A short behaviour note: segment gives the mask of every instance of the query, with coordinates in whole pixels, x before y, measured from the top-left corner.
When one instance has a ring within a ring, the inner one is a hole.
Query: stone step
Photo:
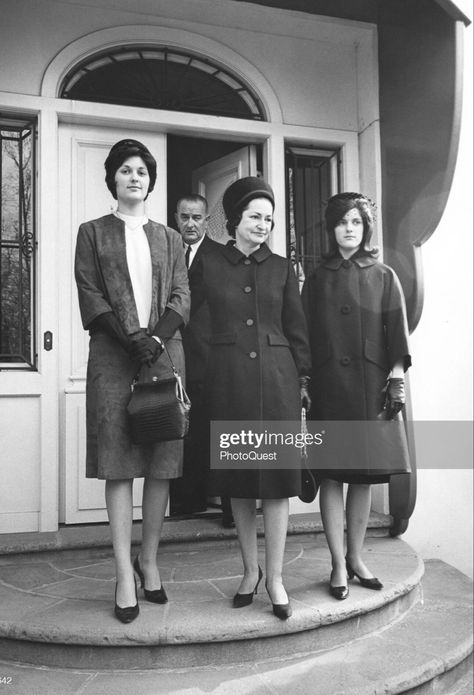
[[[241,570],[240,554],[235,541],[167,545],[160,552],[162,579],[170,600],[168,604],[160,607],[140,599],[140,617],[126,627],[113,617],[114,571],[110,549],[80,550],[0,557],[0,642],[3,658],[44,665],[83,668],[171,669],[181,667],[210,666],[286,657],[288,653],[315,652],[334,648],[383,628],[402,617],[420,598],[420,582],[424,565],[410,547],[400,539],[367,538],[365,550],[368,564],[385,585],[383,591],[372,591],[362,588],[357,581],[350,583],[350,597],[345,601],[335,601],[328,593],[330,558],[324,538],[317,533],[288,537],[285,556],[284,581],[292,600],[293,616],[287,621],[280,621],[273,615],[268,597],[261,589],[250,607],[233,609],[230,601],[239,583]]]
[[[420,583],[421,599],[398,620],[367,635],[353,639],[338,647],[317,652],[295,652],[291,647],[292,637],[288,637],[287,655],[276,658],[255,659],[251,662],[230,664],[169,669],[62,669],[29,666],[21,663],[0,662],[0,672],[11,679],[12,691],[16,695],[116,695],[131,692],[135,695],[288,695],[289,690],[296,695],[465,695],[472,694],[472,583],[470,579],[445,563],[437,561],[427,561],[425,573]],[[351,582],[351,596],[346,602],[350,602],[356,592]]]
[[[108,524],[87,524],[83,525],[63,526],[54,532],[1,534],[0,556],[7,555],[85,548],[110,547],[110,529]],[[190,518],[166,518],[163,527],[161,546],[182,542],[226,540],[237,539],[236,528],[227,529],[222,526],[222,513],[209,513],[197,514]],[[320,513],[310,513],[290,515],[287,535],[298,535],[304,533],[324,533]],[[373,512],[370,515],[367,533],[368,537],[388,536],[392,520],[391,516]],[[132,538],[133,543],[139,544],[141,536],[141,522],[137,521],[133,523]],[[263,536],[263,517],[257,514],[257,531],[259,536]]]

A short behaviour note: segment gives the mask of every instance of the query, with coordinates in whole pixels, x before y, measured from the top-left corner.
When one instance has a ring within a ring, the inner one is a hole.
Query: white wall
[[[374,48],[369,49],[375,29],[369,24],[314,17],[298,13],[220,0],[220,10],[217,14],[214,0],[200,0],[197,14],[195,2],[188,0],[162,0],[158,3],[141,0],[134,3],[132,12],[129,3],[118,0],[102,0],[96,5],[75,0],[39,0],[17,0],[2,7],[0,54],[0,91],[39,95],[44,71],[56,55],[69,44],[92,32],[107,28],[131,25],[165,27],[187,31],[218,41],[242,56],[263,74],[279,97],[284,123],[359,131],[359,116],[357,68],[358,60],[365,60],[368,68],[373,69]],[[365,99],[362,117],[367,124],[377,118],[377,100]],[[367,85],[374,85],[369,70],[366,74]]]
[[[435,233],[423,247],[423,259],[425,283],[425,303],[422,318],[412,337],[413,366],[411,370],[411,378],[414,418],[418,420],[472,420],[472,354],[473,280],[472,141],[472,25],[465,30],[465,70],[463,118],[459,153],[453,185],[445,212]],[[431,470],[422,468],[418,473],[418,493],[416,509],[404,537],[424,558],[440,558],[472,576],[473,572],[472,538],[473,512],[473,470]],[[467,1],[457,3],[466,13],[473,12]]]

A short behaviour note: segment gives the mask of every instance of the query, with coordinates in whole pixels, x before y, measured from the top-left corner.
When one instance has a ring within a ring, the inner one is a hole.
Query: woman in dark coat
[[[313,369],[311,388],[312,402],[311,418],[315,420],[358,421],[397,419],[404,402],[404,373],[411,364],[404,297],[398,278],[392,269],[376,260],[377,250],[370,247],[373,225],[370,200],[358,193],[343,193],[332,197],[327,206],[326,217],[329,251],[322,263],[307,280],[303,289],[303,301],[309,329]],[[382,589],[382,583],[373,576],[364,563],[361,555],[370,510],[371,484],[389,481],[391,474],[409,472],[409,465],[406,439],[402,425],[388,428],[389,438],[385,442],[382,435],[384,465],[372,468],[364,454],[373,454],[373,447],[366,451],[351,441],[345,449],[346,457],[339,469],[317,470],[313,472],[320,481],[320,502],[322,518],[332,559],[330,592],[335,598],[344,599],[348,596],[347,578],[356,575],[363,586],[372,589]],[[344,527],[343,482],[349,483],[346,503],[347,555],[344,554]],[[375,433],[379,438],[377,425]]]
[[[132,444],[126,409],[130,396],[130,384],[140,368],[158,376],[171,373],[168,357],[162,354],[164,341],[177,368],[184,374],[184,358],[179,327],[188,320],[190,299],[182,242],[177,232],[147,219],[145,215],[145,200],[156,182],[156,162],[146,147],[136,140],[122,140],[113,146],[105,163],[107,186],[118,203],[117,212],[83,224],[79,228],[76,251],[75,272],[83,326],[91,334],[86,386],[87,436],[86,477],[105,479],[107,509],[110,522],[116,569],[115,616],[123,622],[131,622],[139,613],[133,569],[140,577],[146,600],[162,604],[168,600],[161,583],[156,557],[164,515],[168,500],[169,480],[182,475],[182,441],[174,441],[145,446]],[[131,564],[132,496],[133,479],[143,476],[143,540],[141,550]]]
[[[211,347],[207,382],[212,420],[254,421],[299,419],[302,400],[307,404],[307,377],[310,367],[306,325],[295,275],[290,261],[271,252],[265,243],[273,226],[274,197],[272,189],[261,178],[247,177],[233,183],[224,193],[223,202],[229,234],[235,239],[202,259],[202,289],[209,306],[211,323]],[[241,607],[251,602],[261,577],[257,556],[256,515],[256,499],[262,499],[265,531],[266,566],[266,586],[277,616],[285,620],[292,613],[282,581],[282,566],[288,519],[288,498],[300,493],[300,475],[298,470],[260,470],[254,466],[245,470],[210,470],[210,488],[214,494],[231,498],[244,566],[244,575],[234,601],[234,607]]]

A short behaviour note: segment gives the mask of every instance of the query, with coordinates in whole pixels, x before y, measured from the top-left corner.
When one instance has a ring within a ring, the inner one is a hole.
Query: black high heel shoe
[[[114,613],[117,619],[124,623],[129,623],[136,619],[139,613],[139,607],[137,593],[137,587],[136,582],[134,577],[136,604],[133,606],[122,607],[118,606],[116,598],[117,594],[117,582],[115,588],[115,600]]]
[[[263,576],[262,570],[259,565],[258,570],[258,578],[257,582],[253,591],[249,593],[236,593],[233,598],[233,608],[241,608],[251,604],[253,600],[254,595],[257,594],[259,584]]]
[[[332,572],[331,574],[329,586],[329,592],[331,596],[338,600],[342,600],[346,599],[349,595],[349,589],[347,585],[332,586],[331,582],[332,578]]]
[[[342,600],[346,599],[349,595],[349,588],[346,586],[335,586],[329,585],[329,592],[331,596],[338,600]]]
[[[370,578],[365,578],[359,575],[353,568],[350,564],[346,558],[346,566],[348,577],[349,579],[353,579],[355,575],[363,587],[374,590],[380,590],[383,588],[383,584],[379,580],[379,579],[374,577]]]
[[[269,591],[266,582],[265,587],[268,595],[272,604],[273,614],[277,617],[282,620],[287,620],[292,614],[292,609],[291,605],[289,601],[285,604],[277,604],[273,603],[273,601]]]
[[[134,571],[138,574],[141,583],[141,587],[144,591],[144,595],[146,600],[150,602],[160,604],[164,604],[169,601],[163,585],[159,589],[153,590],[147,590],[145,587],[145,578],[142,570],[139,564],[138,555],[137,555],[134,561],[133,565]]]

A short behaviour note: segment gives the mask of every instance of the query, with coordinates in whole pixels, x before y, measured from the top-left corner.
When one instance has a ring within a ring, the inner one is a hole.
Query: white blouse
[[[143,226],[149,219],[145,216],[136,216],[126,215],[117,211],[116,216],[125,222],[126,256],[140,327],[147,329],[150,317],[152,297],[152,266],[150,248]]]

